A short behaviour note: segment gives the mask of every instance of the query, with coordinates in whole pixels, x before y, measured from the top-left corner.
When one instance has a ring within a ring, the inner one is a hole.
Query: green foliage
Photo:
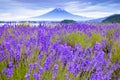
[[[91,43],[89,41],[89,37],[85,34],[83,32],[79,32],[77,31],[75,32],[65,34],[67,35],[63,35],[61,36],[62,42],[62,43],[66,43],[65,42],[69,45],[73,47],[77,44],[80,44],[83,48],[88,47],[92,46],[91,45]]]
[[[60,43],[65,43],[65,42],[69,45],[73,47],[77,44],[80,44],[83,48],[90,47],[96,43],[96,42],[100,42],[105,38],[103,37],[98,33],[97,32],[93,32],[91,37],[88,37],[85,33],[77,31],[76,32],[68,33],[64,35],[65,34],[61,35],[56,35],[56,33],[52,39],[53,42],[55,42],[60,39],[62,39],[62,42]]]
[[[77,21],[71,20],[65,20],[61,21],[61,23],[75,23]]]
[[[1,73],[4,67],[8,65],[5,63],[7,62],[4,61],[0,62],[0,73]],[[5,75],[0,75],[0,80],[6,80],[6,79]]]
[[[118,44],[114,44],[112,47],[111,62],[116,63],[114,62],[120,61],[120,46]]]
[[[114,63],[118,61],[120,61],[120,52],[119,39],[118,41],[114,41],[114,33],[118,30],[115,29],[111,29],[110,31],[109,29],[106,35],[106,37],[107,43],[105,49],[104,48],[105,53],[110,53],[112,50],[111,58],[111,62]]]
[[[106,34],[105,38],[107,42],[107,43],[104,49],[103,49],[106,54],[107,54],[111,52],[112,45],[114,44],[113,38],[114,40],[113,35],[115,31],[116,30],[111,29],[113,30],[108,30],[107,34]],[[106,56],[107,56],[108,55],[106,55]]]
[[[105,38],[99,34],[101,33],[93,32],[92,33],[92,37],[91,35],[90,41],[93,45],[97,42],[101,43],[101,41]]]
[[[28,69],[28,64],[25,64],[22,60],[19,64],[19,67],[17,67],[14,69],[14,73],[12,78],[9,80],[14,80],[18,79],[21,80],[25,80],[25,74],[27,73]]]
[[[111,62],[114,63],[118,61],[120,61],[120,47],[118,41],[119,43],[119,40],[115,42],[114,40],[114,36],[113,38],[115,32],[117,31],[114,29],[110,30],[107,32],[106,38],[107,40],[106,48],[105,52],[108,53],[112,51],[111,58]]]
[[[120,78],[120,74],[119,76],[120,72],[120,68],[116,69],[112,74],[112,80],[115,80],[114,77],[116,77],[116,80],[117,80]]]
[[[63,80],[67,80],[65,77],[66,72],[67,74],[67,70],[66,66],[63,70],[62,66],[59,66],[58,73],[56,79],[57,80],[61,80],[59,79]]]
[[[56,34],[54,34],[53,38],[50,40],[53,42],[57,42],[58,39],[60,39],[60,36]]]

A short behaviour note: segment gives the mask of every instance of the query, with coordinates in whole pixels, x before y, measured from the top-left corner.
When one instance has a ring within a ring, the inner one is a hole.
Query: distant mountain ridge
[[[84,21],[86,22],[90,22],[91,23],[95,22],[96,24],[96,22],[99,23],[100,23],[108,17],[101,17],[103,18],[99,18],[90,20]]]
[[[107,23],[120,23],[120,14],[115,14],[113,15],[112,15],[103,20],[102,22]]]
[[[75,15],[66,11],[66,10],[59,8],[57,8],[45,14],[39,16],[33,17],[36,18],[44,20],[50,20],[57,21],[55,20],[59,21],[58,20],[60,21],[65,19],[76,20],[81,21],[90,19],[90,18],[82,16]]]
[[[84,22],[95,23],[93,22],[97,23],[95,22],[100,23],[120,23],[120,14],[114,14],[112,15],[100,18],[89,20],[88,20]]]

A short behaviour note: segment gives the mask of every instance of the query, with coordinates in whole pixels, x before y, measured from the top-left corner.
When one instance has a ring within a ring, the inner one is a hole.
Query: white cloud
[[[91,4],[90,2],[86,3],[83,3],[79,1],[72,1],[64,4],[64,9],[69,10],[67,11],[71,11],[74,12],[72,11],[77,12],[81,10],[79,9],[87,8],[85,7]]]
[[[4,13],[0,14],[2,17],[7,17],[11,16],[11,13]]]
[[[9,12],[11,13],[1,13],[0,16],[0,20],[7,20],[5,21],[10,20],[27,20],[25,19],[29,18],[41,15],[47,12],[48,12],[54,8],[50,8],[44,9],[45,8],[38,10],[36,10],[24,8],[18,8],[20,9],[15,9],[14,11],[14,9]]]
[[[32,9],[28,7],[30,6],[31,7],[35,7],[35,4],[29,3],[22,3],[15,0],[3,0],[5,1],[0,1],[0,8],[1,6],[0,11],[0,20],[6,20],[4,21],[13,20],[26,20],[27,18],[31,18],[32,17],[41,15],[47,12],[48,12],[54,8],[46,8]],[[1,4],[2,3],[4,4]]]
[[[26,16],[26,18],[37,16],[41,15],[47,12],[48,12],[54,8],[49,8],[45,9],[47,8],[43,9],[45,8],[36,10],[30,9],[22,8],[18,10],[15,11],[17,11],[17,15],[22,15]]]
[[[80,12],[82,13],[77,13],[75,14],[79,14],[79,15],[88,17],[97,18],[106,17],[113,14],[111,11],[111,13],[109,12]]]
[[[85,3],[78,1],[72,1],[64,4],[64,9],[66,9],[68,11],[77,15],[89,17],[97,18],[104,17],[114,14],[120,13],[119,9],[115,7],[117,7],[120,5],[116,4],[113,4],[101,3],[94,5],[91,4],[91,2],[86,2],[88,3],[83,2]]]
[[[0,11],[1,9],[0,14],[0,20],[21,20],[37,16],[41,15],[48,12],[52,10],[53,8],[52,9],[50,5],[50,8],[43,8],[46,6],[37,5],[30,3],[22,3],[18,2],[15,0],[4,0],[2,1],[0,0],[0,3],[4,3],[2,4],[0,4],[0,8],[1,6]],[[90,2],[73,1],[72,1],[68,2],[67,2],[63,4],[64,3],[56,3],[56,5],[59,5],[69,12],[73,13],[77,15],[83,16],[96,18],[108,16],[114,14],[120,13],[120,11],[119,4],[113,3],[115,4],[108,4],[108,2],[104,3],[101,3],[94,5]],[[34,7],[37,7],[35,10]],[[31,8],[32,7],[34,8]]]

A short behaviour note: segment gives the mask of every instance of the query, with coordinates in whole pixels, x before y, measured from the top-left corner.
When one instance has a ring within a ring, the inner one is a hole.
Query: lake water
[[[43,25],[46,27],[51,27],[51,28],[57,25],[59,25],[59,23],[46,22],[42,22],[44,23],[26,23],[28,24],[32,27],[38,27],[40,25],[38,24]],[[16,26],[14,25],[26,24],[24,23],[0,23],[0,27],[2,27],[4,25],[13,25],[14,28]]]
[[[18,25],[23,24],[25,23],[0,23],[0,26],[7,25],[5,24],[14,25]],[[29,25],[34,26],[38,26],[40,24],[38,23],[29,23]]]

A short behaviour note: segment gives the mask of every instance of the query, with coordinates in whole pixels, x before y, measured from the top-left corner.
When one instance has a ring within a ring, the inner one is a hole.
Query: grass
[[[58,36],[60,35],[56,35],[55,33],[53,40],[52,38],[52,41],[55,42],[60,39],[62,39],[61,43],[64,44],[62,43],[67,43],[67,45],[74,47],[76,43],[77,44],[80,44],[83,48],[88,47],[92,46],[91,45],[91,43],[89,43],[89,37],[85,34],[83,32],[75,31],[77,32],[68,33],[64,35],[65,34]]]
[[[75,31],[75,32],[63,34],[64,35],[57,35],[56,33],[52,39],[53,42],[57,42],[57,40],[62,39],[61,43],[64,44],[62,43],[67,43],[68,45],[73,47],[77,44],[80,44],[83,48],[87,48],[92,46],[97,42],[101,43],[104,38],[104,37],[100,35],[100,34],[96,32],[92,32],[92,36],[90,37],[84,33],[80,31]]]

